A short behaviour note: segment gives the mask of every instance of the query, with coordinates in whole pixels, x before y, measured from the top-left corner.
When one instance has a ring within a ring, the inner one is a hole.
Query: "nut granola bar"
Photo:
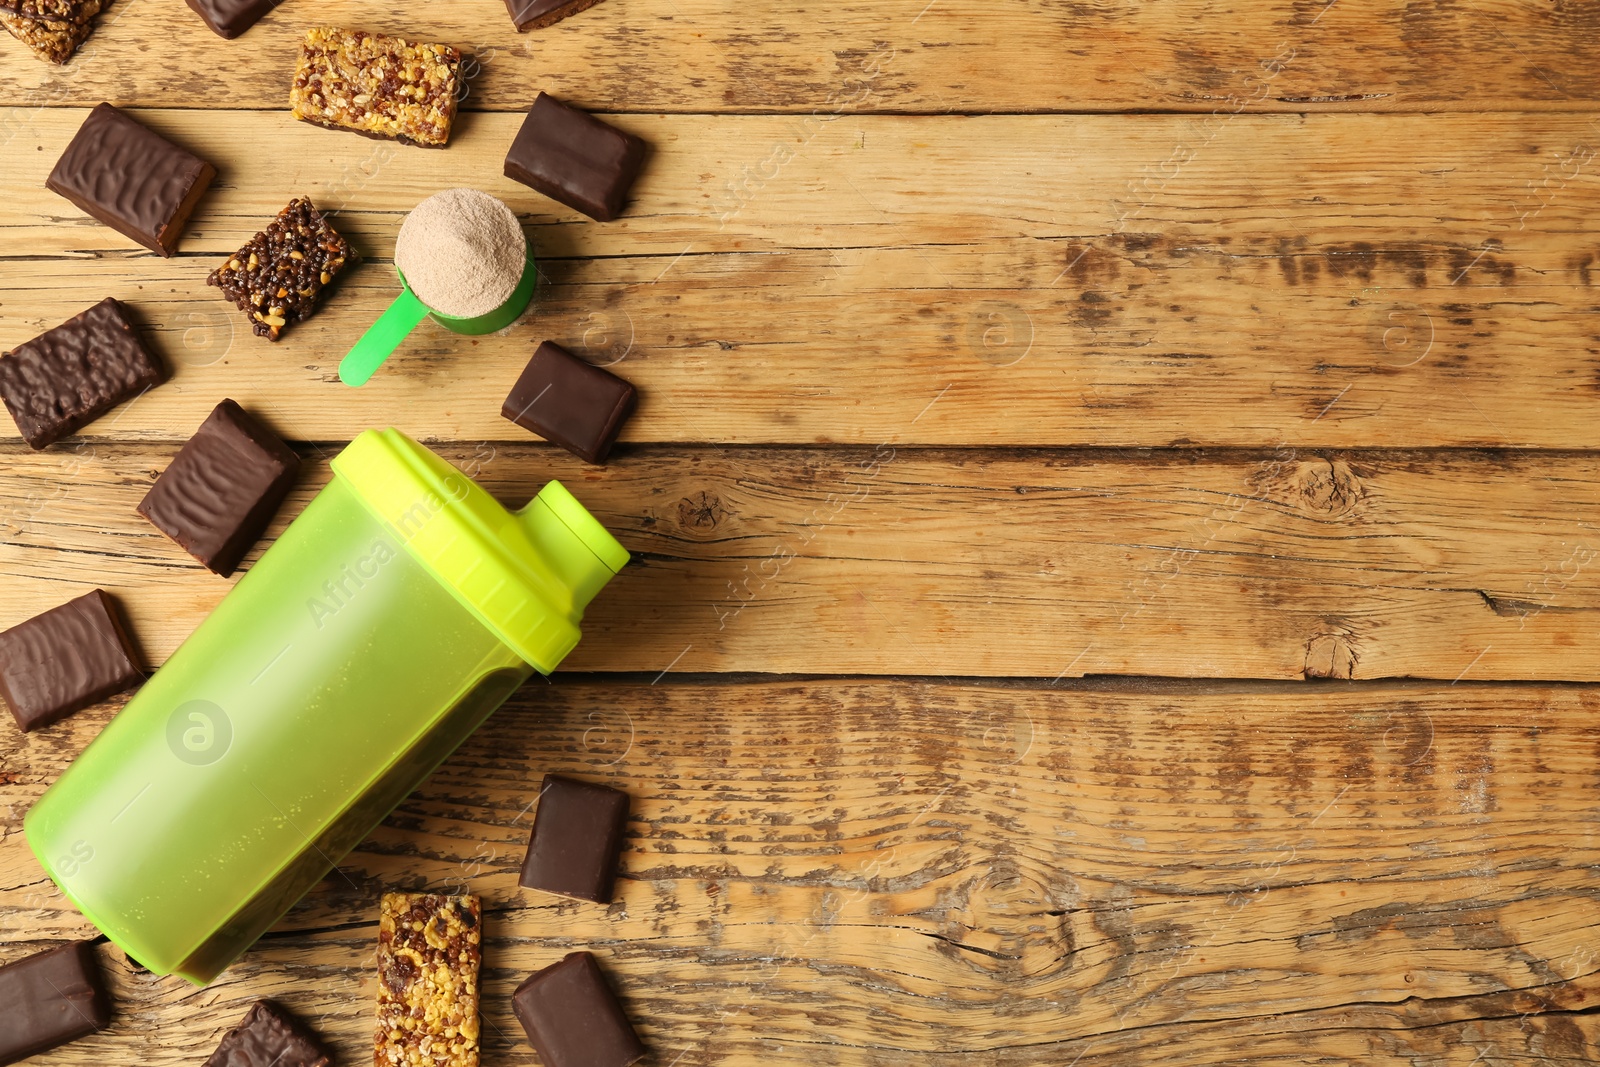
[[[427,147],[444,147],[457,109],[462,52],[448,45],[412,43],[401,38],[323,26],[306,33],[289,100],[295,117],[312,124]]]
[[[45,61],[60,65],[68,62],[94,29],[94,17],[101,11],[101,0],[83,0],[75,8],[77,15],[72,20],[57,20],[53,18],[19,15],[0,5],[0,26]]]
[[[262,231],[206,279],[208,284],[217,287],[249,317],[254,333],[275,342],[288,325],[311,317],[319,307],[324,290],[347,265],[358,258],[348,242],[330,225],[307,198],[296,198]]]
[[[374,1067],[479,1067],[478,973],[481,956],[480,901],[476,896],[389,893],[383,896],[380,909],[377,1020]]]
[[[29,19],[74,23],[86,21],[97,11],[100,5],[99,0],[0,0],[0,12],[7,12]]]

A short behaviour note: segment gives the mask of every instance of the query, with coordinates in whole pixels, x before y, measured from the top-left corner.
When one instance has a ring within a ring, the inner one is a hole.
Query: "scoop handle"
[[[347,386],[358,387],[364,385],[383,363],[430,311],[408,287],[403,287],[399,295],[345,356],[339,365],[339,377]]]

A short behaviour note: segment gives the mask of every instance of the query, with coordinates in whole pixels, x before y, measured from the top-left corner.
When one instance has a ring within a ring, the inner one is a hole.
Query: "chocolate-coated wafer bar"
[[[544,777],[531,836],[520,878],[523,887],[601,903],[611,902],[628,810],[629,795],[619,790],[551,774]]]
[[[149,249],[169,258],[175,253],[183,231],[197,203],[217,174],[213,166],[145,127],[113,105],[102,103],[93,109],[46,180],[47,187],[72,202],[83,211]]]
[[[40,449],[74,432],[118,405],[166,379],[164,368],[141,341],[122,303],[109,297],[84,312],[0,357],[0,395],[23,437],[33,449]]]
[[[590,364],[551,341],[541,344],[502,406],[502,416],[597,465],[604,462],[638,398],[634,386],[619,377]]]
[[[110,1002],[92,943],[84,941],[67,944],[0,967],[0,1057],[0,1067],[14,1063],[107,1027],[110,1022]]]
[[[645,142],[542,92],[534,103],[503,165],[505,175],[599,221],[610,221],[622,214],[628,193],[644,162]]]
[[[67,63],[93,31],[95,18],[102,9],[102,0],[83,0],[74,7],[75,14],[71,18],[61,19],[20,15],[0,4],[0,25],[14,38],[21,42],[42,59],[59,65]]]
[[[388,893],[381,901],[378,955],[378,993],[375,1067],[479,1067],[478,975],[481,956],[481,906],[476,896]]]
[[[447,143],[458,103],[461,51],[448,45],[416,43],[394,37],[331,27],[312,28],[304,38],[290,96],[291,110],[297,119],[316,125],[427,147],[442,147]]]
[[[207,284],[217,287],[249,317],[254,333],[275,342],[289,324],[309,318],[319,307],[323,291],[356,256],[352,248],[306,198],[297,198],[281,211],[271,224],[208,276]]]
[[[251,546],[260,538],[295,479],[300,464],[297,456],[282,440],[228,398],[220,403],[161,475],[136,510],[214,573],[228,578]]]
[[[520,33],[546,27],[594,6],[600,0],[506,0],[507,10]]]
[[[279,4],[283,0],[187,0],[188,6],[201,17],[212,31],[225,39],[234,39],[241,35]]]
[[[96,589],[0,633],[0,693],[23,732],[45,727],[77,711],[103,701],[141,683],[144,679],[114,603],[103,591]]]
[[[282,1008],[270,1000],[259,1000],[251,1007],[241,1023],[225,1035],[218,1047],[205,1063],[203,1067],[328,1067],[332,1055],[320,1040]]]
[[[573,952],[555,964],[530,976],[513,994],[513,1011],[523,1026],[544,1067],[628,1067],[647,1053],[590,952]]]

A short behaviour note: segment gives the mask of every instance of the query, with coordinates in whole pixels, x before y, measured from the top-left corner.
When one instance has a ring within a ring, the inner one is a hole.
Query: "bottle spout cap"
[[[572,591],[575,609],[581,612],[605,584],[628,563],[631,555],[573,496],[560,482],[553,480],[525,507],[517,513],[517,518],[533,545],[554,567]]]
[[[472,480],[436,454],[395,430],[363,432],[332,461],[334,471],[376,517],[389,526],[399,544],[506,645],[542,673],[551,673],[578,642],[583,609],[629,559],[628,553],[559,482],[551,482],[526,508],[512,514]]]

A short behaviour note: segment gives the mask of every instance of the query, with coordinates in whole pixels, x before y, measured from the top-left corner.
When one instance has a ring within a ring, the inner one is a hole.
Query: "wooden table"
[[[1097,0],[845,0],[811,5],[725,0],[612,0],[543,33],[515,35],[499,0],[395,3],[293,0],[236,43],[220,42],[177,0],[119,0],[83,55],[58,71],[0,40],[0,347],[15,345],[110,294],[131,303],[174,379],[46,452],[0,441],[0,627],[99,586],[122,599],[149,664],[159,664],[228,591],[133,512],[146,488],[217,401],[232,396],[295,442],[309,469],[273,534],[328,480],[328,458],[363,428],[393,424],[430,443],[513,505],[561,477],[636,554],[591,612],[585,642],[554,679],[529,685],[240,963],[205,990],[140,972],[103,947],[119,1006],[115,1027],[38,1062],[196,1064],[256,996],[278,996],[361,1064],[369,1053],[377,897],[384,888],[465,887],[486,899],[485,1064],[534,1064],[506,999],[521,977],[579,946],[598,953],[661,1065],[1521,1064],[1588,1061],[1600,1052],[1600,816],[1600,656],[1599,292],[1600,12],[1565,0]],[[502,335],[469,341],[426,328],[363,390],[336,382],[337,359],[395,292],[389,253],[404,212],[455,183],[491,190],[522,212],[542,258],[537,312]],[[446,152],[396,147],[296,124],[285,109],[295,41],[315,19],[452,42],[478,53],[468,110]],[[44,190],[42,180],[90,105],[114,101],[221,166],[176,259],[148,255]],[[274,346],[252,336],[203,278],[295,193],[328,207],[367,258],[327,310]],[[537,89],[598,111],[656,146],[627,217],[597,225],[499,176],[503,153]],[[619,899],[609,908],[563,903],[515,885],[538,781],[549,770],[612,783],[635,797]],[[39,871],[19,832],[26,808],[117,710],[116,702],[2,745],[0,912],[7,960],[92,931]],[[548,337],[615,367],[645,398],[611,464],[589,468],[501,419],[499,404],[536,343]]]

